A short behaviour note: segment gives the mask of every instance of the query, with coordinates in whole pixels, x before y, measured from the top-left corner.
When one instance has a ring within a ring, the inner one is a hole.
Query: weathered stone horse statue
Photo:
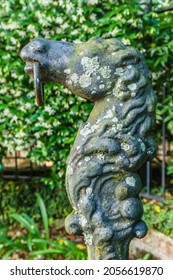
[[[90,100],[95,104],[87,122],[81,125],[73,147],[68,158],[66,180],[68,196],[74,210],[66,219],[66,229],[69,234],[83,234],[87,245],[90,259],[127,259],[129,243],[133,237],[142,238],[147,232],[147,227],[141,219],[143,208],[139,196],[141,184],[137,171],[145,162],[153,157],[156,147],[152,137],[153,129],[155,122],[155,113],[156,97],[151,88],[149,71],[142,55],[136,49],[123,45],[118,39],[102,39],[98,37],[94,37],[87,42],[78,44],[40,39],[36,39],[24,47],[21,53],[21,58],[27,62],[25,70],[28,74],[33,75],[33,65],[37,62],[40,66],[40,74],[43,82],[56,82],[65,86],[74,94]]]

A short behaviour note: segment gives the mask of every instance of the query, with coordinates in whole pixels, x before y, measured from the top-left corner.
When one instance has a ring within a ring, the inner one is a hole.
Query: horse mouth
[[[33,75],[33,63],[27,63],[24,69],[26,73],[31,75],[32,73]]]

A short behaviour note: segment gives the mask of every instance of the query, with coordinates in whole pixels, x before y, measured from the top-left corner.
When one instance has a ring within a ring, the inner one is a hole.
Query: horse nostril
[[[21,50],[20,57],[23,58],[21,59],[25,61],[26,59],[27,61],[27,51],[26,53],[25,48]]]

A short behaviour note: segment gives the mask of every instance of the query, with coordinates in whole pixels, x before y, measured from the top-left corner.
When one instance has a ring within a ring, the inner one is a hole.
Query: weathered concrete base
[[[173,239],[172,239],[157,231],[151,230],[150,229],[146,237],[142,239],[134,239],[131,241],[130,248],[130,253],[136,255],[136,254],[138,250],[142,251],[149,252],[157,259],[164,260],[173,260]]]

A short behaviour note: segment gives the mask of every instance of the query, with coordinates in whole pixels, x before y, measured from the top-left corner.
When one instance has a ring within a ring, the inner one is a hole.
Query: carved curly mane
[[[114,73],[113,86],[102,99],[97,100],[87,122],[80,126],[76,140],[68,160],[67,177],[67,189],[69,197],[77,215],[73,214],[66,222],[67,228],[74,233],[74,225],[77,225],[77,219],[79,225],[85,232],[85,239],[87,244],[92,245],[94,235],[94,243],[98,245],[103,243],[104,239],[108,240],[112,239],[113,231],[120,238],[124,238],[131,234],[137,236],[133,227],[140,218],[142,214],[142,210],[138,195],[141,185],[139,177],[133,171],[139,169],[147,159],[151,158],[155,152],[156,147],[152,137],[152,130],[155,123],[155,119],[154,115],[156,102],[156,97],[153,91],[149,80],[150,74],[143,57],[137,50],[122,45],[114,54]],[[139,221],[137,225],[139,237],[144,235],[144,225]],[[115,257],[115,247],[112,245],[107,249],[110,253],[109,258]],[[119,227],[113,227],[109,222],[119,220]],[[132,205],[136,209],[136,213],[127,213]],[[115,200],[111,208],[108,202],[109,198],[113,199],[115,196]],[[104,234],[99,237],[99,231],[106,233],[104,238]],[[92,230],[92,226],[97,228],[93,234]],[[105,219],[105,213],[109,214]]]
[[[154,111],[155,113],[156,97],[153,91],[149,80],[150,74],[143,57],[138,51],[130,48],[123,45],[123,49],[114,53],[115,58],[114,61],[115,70],[114,75],[114,79],[115,83],[113,88],[107,93],[105,97],[97,101],[93,110],[87,122],[80,127],[75,143],[69,158],[69,167],[72,171],[72,165],[76,166],[78,163],[79,167],[83,160],[87,161],[86,157],[92,156],[98,161],[102,162],[105,156],[104,164],[115,163],[114,169],[120,168],[118,169],[132,170],[137,169],[148,159],[155,153],[155,145],[151,135],[155,120]],[[118,55],[118,59],[116,59],[116,55]]]

